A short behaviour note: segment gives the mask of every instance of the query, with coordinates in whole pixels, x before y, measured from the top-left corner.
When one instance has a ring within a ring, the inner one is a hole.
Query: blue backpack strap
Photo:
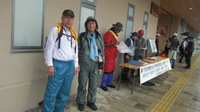
[[[62,27],[60,32],[58,32],[58,36],[55,42],[59,41],[58,42],[58,49],[60,49],[61,38],[63,34],[63,27]]]

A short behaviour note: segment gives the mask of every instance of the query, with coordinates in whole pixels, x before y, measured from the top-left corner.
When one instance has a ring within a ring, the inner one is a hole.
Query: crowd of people
[[[88,17],[85,23],[85,31],[77,35],[73,27],[74,20],[75,16],[73,11],[69,9],[63,11],[61,19],[62,23],[59,23],[57,27],[52,28],[47,39],[45,49],[45,63],[47,66],[48,81],[47,82],[46,90],[42,104],[42,112],[61,112],[64,110],[66,103],[69,98],[70,94],[71,86],[74,75],[79,74],[78,77],[77,100],[76,98],[78,108],[81,112],[85,110],[85,99],[87,99],[87,106],[94,110],[98,110],[98,109],[95,103],[96,101],[96,96],[98,80],[99,70],[100,64],[104,63],[104,72],[102,78],[101,85],[101,89],[105,91],[109,91],[107,87],[115,88],[112,82],[113,78],[113,73],[116,68],[116,60],[118,53],[116,45],[119,44],[118,38],[118,34],[122,31],[123,25],[119,22],[112,24],[112,26],[105,34],[103,38],[98,31],[98,24],[97,20],[93,17]],[[88,90],[86,88],[88,84]],[[85,97],[87,92],[87,98]]]
[[[103,91],[108,91],[108,87],[111,88],[115,88],[115,86],[112,82],[113,78],[113,73],[116,69],[116,59],[118,55],[118,51],[116,45],[120,44],[118,40],[118,35],[123,29],[123,25],[119,22],[112,24],[112,27],[105,33],[103,37],[101,35],[98,31],[98,23],[96,19],[92,17],[88,17],[85,23],[85,31],[77,35],[73,27],[74,20],[75,16],[73,11],[69,9],[63,11],[61,19],[62,23],[59,23],[57,27],[53,27],[49,34],[46,44],[45,51],[45,63],[47,66],[47,70],[48,78],[44,100],[42,106],[42,112],[59,112],[63,111],[68,100],[70,95],[71,86],[74,75],[79,74],[78,77],[77,100],[76,98],[78,108],[81,112],[85,110],[85,99],[87,99],[87,106],[94,110],[98,110],[98,109],[95,103],[96,101],[96,96],[98,80],[99,70],[99,65],[104,62],[104,69],[100,87]],[[145,51],[147,47],[145,39],[143,38],[144,32],[142,29],[137,32],[132,32],[130,37],[125,40],[125,44],[132,50],[132,53],[124,53],[124,62],[128,62],[131,60],[137,60],[145,58]],[[175,67],[177,50],[179,45],[179,42],[177,38],[177,34],[175,33],[172,38],[169,39],[166,46],[167,51],[165,51],[166,55],[172,60],[172,68]],[[187,66],[184,68],[191,68],[191,57],[194,50],[194,44],[190,36],[181,43],[181,47],[183,52],[181,56],[185,55],[186,59]],[[129,68],[124,68],[122,74],[122,81],[131,82],[127,75],[129,71]],[[131,72],[134,76],[134,70],[131,70]],[[182,58],[180,58],[179,62],[182,62]],[[157,42],[157,50],[159,48]],[[157,34],[158,38],[162,35],[158,35]],[[88,90],[86,88],[88,84]],[[87,92],[87,98],[85,97]]]
[[[184,62],[182,61],[185,56],[185,58],[186,66],[183,68],[188,69],[192,68],[191,67],[191,61],[192,55],[194,51],[194,41],[192,36],[188,36],[182,40],[182,42],[180,43],[177,37],[178,36],[177,33],[174,33],[172,37],[167,40],[166,39],[166,43],[165,48],[163,53],[164,53],[166,57],[170,58],[171,63],[171,67],[173,68],[175,67],[177,58],[180,58],[178,59],[179,63],[180,63]],[[179,55],[179,57],[176,56]]]

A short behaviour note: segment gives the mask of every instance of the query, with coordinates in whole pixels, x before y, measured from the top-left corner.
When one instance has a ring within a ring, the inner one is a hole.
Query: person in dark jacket
[[[179,59],[179,63],[183,63],[182,62],[183,57],[185,57],[185,50],[187,43],[186,37],[185,39],[184,37],[183,41],[182,41],[180,46],[179,47],[180,56]]]
[[[159,39],[161,36],[158,32],[156,35],[155,45],[156,43],[157,52],[156,56],[159,56]]]
[[[168,57],[169,49],[169,40],[166,40],[166,43],[164,53],[166,57]]]
[[[103,47],[104,49],[103,40],[101,36],[97,30],[98,28],[98,24],[95,18],[91,17],[88,17],[85,23],[85,25],[86,31],[80,34],[79,37],[78,46],[79,44],[79,53],[78,53],[80,68],[80,72],[78,78],[78,92],[77,97],[78,107],[80,111],[84,111],[85,109],[84,105],[86,94],[86,90],[87,82],[89,82],[88,86],[87,105],[89,107],[93,110],[97,110],[98,109],[96,105],[95,106],[96,98],[96,93],[97,89],[98,79],[99,74],[98,67],[99,62],[102,62],[104,58],[104,53]]]
[[[188,39],[188,44],[185,49],[185,53],[186,63],[187,65],[183,68],[187,69],[190,69],[191,67],[191,58],[194,51],[194,44],[193,37],[189,36]]]
[[[124,56],[124,63],[128,63],[131,59],[132,60],[135,53],[134,54],[136,46],[135,45],[135,41],[138,39],[139,35],[137,32],[132,32],[130,37],[126,39],[125,43],[132,51],[132,53],[125,53]],[[130,79],[128,78],[129,68],[125,68],[127,67],[123,68],[121,75],[122,77],[121,78],[122,82],[131,83]]]
[[[135,45],[137,48],[135,50],[134,60],[144,59],[145,57],[145,52],[147,48],[146,42],[144,38],[143,39],[144,31],[143,30],[139,30],[138,32],[139,36],[140,37],[136,40]]]
[[[171,62],[171,67],[174,68],[176,63],[176,59],[177,51],[179,44],[179,40],[177,38],[177,33],[174,33],[172,38],[170,42],[169,48],[170,48],[168,56],[170,58]]]

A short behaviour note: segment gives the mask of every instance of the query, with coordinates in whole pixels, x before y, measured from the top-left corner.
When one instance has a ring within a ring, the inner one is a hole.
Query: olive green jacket
[[[90,58],[90,40],[87,36],[87,32],[83,32],[79,34],[78,47],[79,54],[78,52],[79,60],[79,64],[81,64],[89,62]],[[94,32],[96,33],[96,39],[95,39],[96,41],[97,49],[101,51],[102,57],[104,61],[104,44],[102,38],[102,37],[98,31]]]

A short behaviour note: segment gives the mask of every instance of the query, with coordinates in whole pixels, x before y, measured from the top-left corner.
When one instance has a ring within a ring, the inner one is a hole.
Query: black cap
[[[64,10],[62,14],[64,16],[68,16],[75,17],[74,12],[72,10],[68,9],[66,10]]]
[[[140,37],[139,33],[135,32],[133,32],[132,31],[131,36],[135,36]]]

